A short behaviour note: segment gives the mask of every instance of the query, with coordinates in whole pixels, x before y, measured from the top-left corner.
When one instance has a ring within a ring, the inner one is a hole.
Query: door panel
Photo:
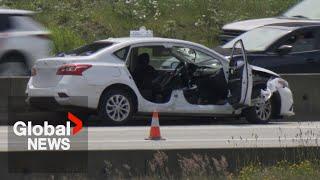
[[[283,74],[290,73],[320,73],[320,51],[315,51],[309,52],[293,53],[286,55],[281,56],[277,54],[261,55],[257,55],[251,54],[248,58],[252,65],[254,65],[268,69],[277,73]]]
[[[229,90],[230,92],[228,98],[228,102],[236,109],[246,106],[250,106],[251,105],[252,83],[253,83],[252,76],[252,70],[250,65],[248,62],[246,54],[242,40],[238,40],[234,45],[232,53],[230,63],[229,78],[228,86],[229,84]],[[236,60],[234,60],[233,56],[235,51],[240,48],[241,50],[243,62],[241,63],[238,63],[242,61]]]
[[[281,74],[286,73],[320,73],[320,48],[319,43],[320,37],[319,30],[311,29],[303,29],[292,33],[275,43],[275,45],[268,51],[267,56],[259,56],[253,57],[253,64],[267,68]],[[292,48],[290,53],[282,54],[277,52],[281,46],[285,45],[293,47]]]

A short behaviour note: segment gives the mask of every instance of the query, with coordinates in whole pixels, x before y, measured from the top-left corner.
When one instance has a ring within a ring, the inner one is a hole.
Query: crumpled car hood
[[[268,18],[256,19],[241,21],[235,22],[228,24],[223,27],[223,30],[232,30],[247,31],[251,30],[255,28],[271,24],[279,23],[296,22],[318,22],[320,21],[315,21],[303,19],[292,19],[276,17],[271,17],[273,18]]]

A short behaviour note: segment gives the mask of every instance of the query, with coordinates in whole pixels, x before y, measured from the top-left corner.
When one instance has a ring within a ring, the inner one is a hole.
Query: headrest
[[[138,58],[139,64],[148,65],[150,60],[150,58],[149,54],[145,53],[144,53],[138,56]]]

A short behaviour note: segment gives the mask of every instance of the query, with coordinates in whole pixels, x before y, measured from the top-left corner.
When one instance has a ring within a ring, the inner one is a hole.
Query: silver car
[[[277,17],[272,17],[259,19],[255,19],[235,22],[228,24],[223,27],[223,32],[221,36],[220,34],[220,40],[224,43],[225,43],[240,35],[245,32],[261,26],[273,24],[277,23],[304,22],[320,22],[320,10],[316,7],[320,7],[320,1],[318,0],[304,0],[291,8],[287,11],[281,15]]]

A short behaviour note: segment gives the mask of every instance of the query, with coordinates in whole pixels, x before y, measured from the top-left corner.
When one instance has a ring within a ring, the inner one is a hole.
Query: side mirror
[[[277,53],[281,55],[285,55],[290,53],[291,52],[293,47],[290,45],[284,45],[280,46],[277,50]]]

